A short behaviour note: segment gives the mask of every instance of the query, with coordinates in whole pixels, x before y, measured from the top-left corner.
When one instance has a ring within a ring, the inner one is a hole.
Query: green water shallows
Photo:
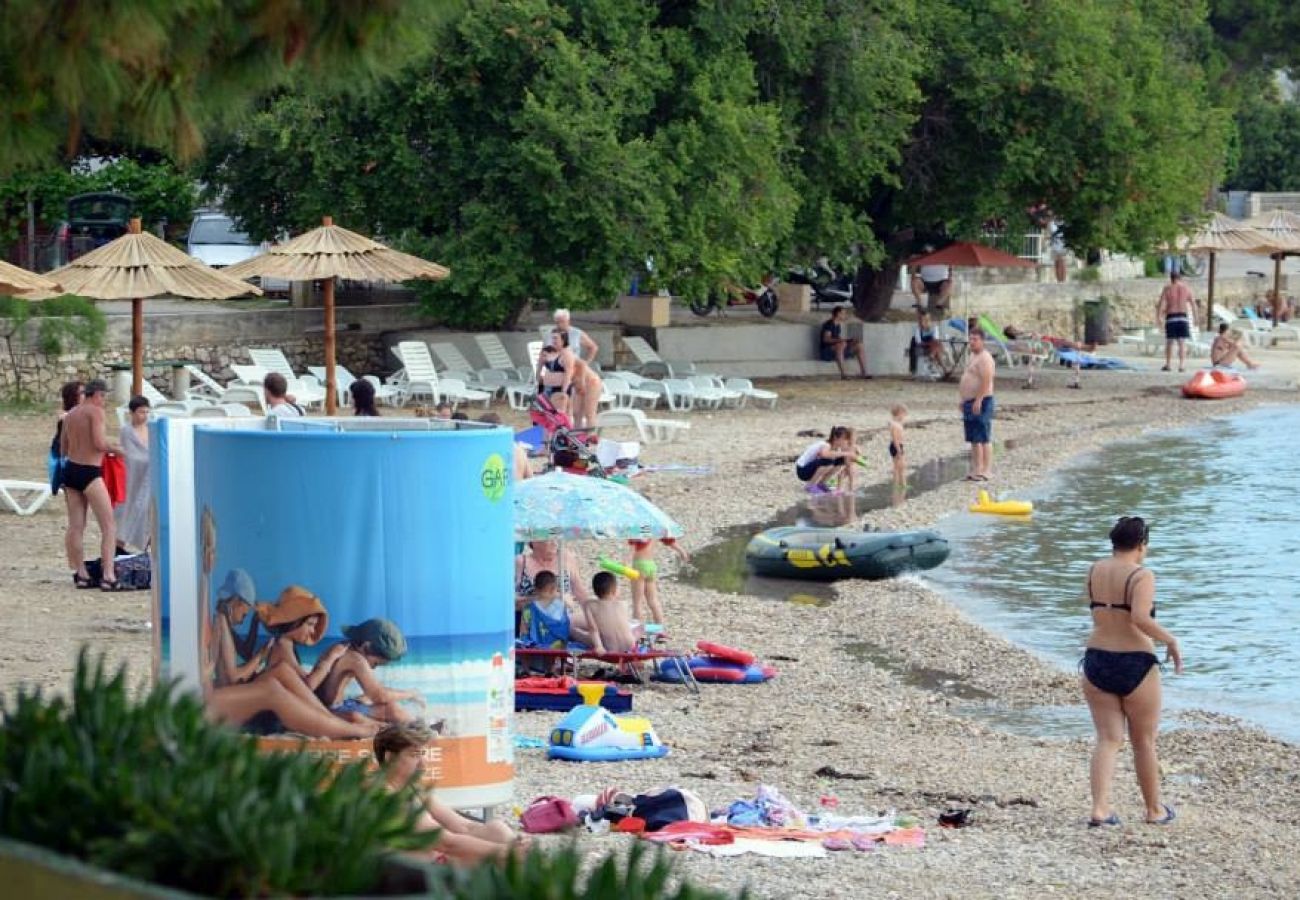
[[[1089,563],[1109,553],[1108,530],[1120,515],[1141,515],[1151,524],[1151,541],[1147,565],[1157,577],[1158,620],[1179,638],[1187,668],[1180,678],[1166,667],[1166,695],[1169,705],[1217,710],[1251,720],[1289,741],[1300,741],[1300,691],[1293,682],[1300,665],[1300,563],[1294,548],[1300,529],[1300,475],[1291,468],[1300,439],[1300,406],[1266,409],[1111,446],[1062,473],[1036,501],[1032,522],[1008,522],[968,515],[952,516],[940,525],[954,547],[950,561],[927,578],[977,620],[1065,666],[1075,666],[1091,626],[1084,595]]]

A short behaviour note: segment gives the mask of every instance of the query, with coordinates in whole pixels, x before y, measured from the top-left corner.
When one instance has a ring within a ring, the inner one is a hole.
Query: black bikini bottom
[[[64,487],[83,492],[97,479],[102,478],[102,467],[82,464],[69,461],[63,462],[62,482]]]
[[[1142,651],[1118,652],[1087,648],[1082,663],[1083,674],[1091,684],[1102,691],[1124,697],[1136,690],[1152,667],[1158,665],[1158,659],[1153,653]]]

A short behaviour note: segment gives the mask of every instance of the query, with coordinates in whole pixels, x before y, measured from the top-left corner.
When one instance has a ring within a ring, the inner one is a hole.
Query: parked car
[[[62,246],[62,261],[70,261],[117,238],[127,232],[130,217],[135,201],[129,196],[105,192],[91,192],[70,197],[67,201],[67,219],[57,229],[57,237]]]
[[[265,251],[268,245],[255,243],[246,233],[240,231],[231,217],[221,212],[201,211],[194,216],[187,241],[187,252],[193,257],[214,268],[220,268],[238,263],[256,256]],[[289,281],[277,279],[261,279],[260,285],[265,292],[288,292]]]

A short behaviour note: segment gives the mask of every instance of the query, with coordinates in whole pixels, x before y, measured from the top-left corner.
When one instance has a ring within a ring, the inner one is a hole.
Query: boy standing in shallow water
[[[649,539],[634,539],[629,541],[632,551],[631,567],[641,574],[639,578],[632,580],[632,616],[635,621],[648,621],[641,618],[643,606],[648,608],[649,622],[660,625],[664,624],[665,619],[657,590],[657,562],[654,556],[654,541]],[[675,552],[683,562],[689,561],[689,556],[676,542],[675,538],[663,538],[660,542]]]
[[[893,483],[895,487],[904,485],[906,480],[906,461],[904,447],[904,425],[907,415],[907,408],[901,404],[896,404],[891,409],[891,418],[889,424],[889,433],[890,437],[889,452],[891,458],[893,474]]]

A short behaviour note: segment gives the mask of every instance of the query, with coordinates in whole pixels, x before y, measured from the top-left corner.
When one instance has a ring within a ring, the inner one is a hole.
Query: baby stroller
[[[599,439],[592,432],[573,429],[570,416],[556,408],[549,398],[539,392],[530,406],[530,420],[543,429],[552,467],[576,474],[588,474],[603,478],[606,473],[593,451]]]

